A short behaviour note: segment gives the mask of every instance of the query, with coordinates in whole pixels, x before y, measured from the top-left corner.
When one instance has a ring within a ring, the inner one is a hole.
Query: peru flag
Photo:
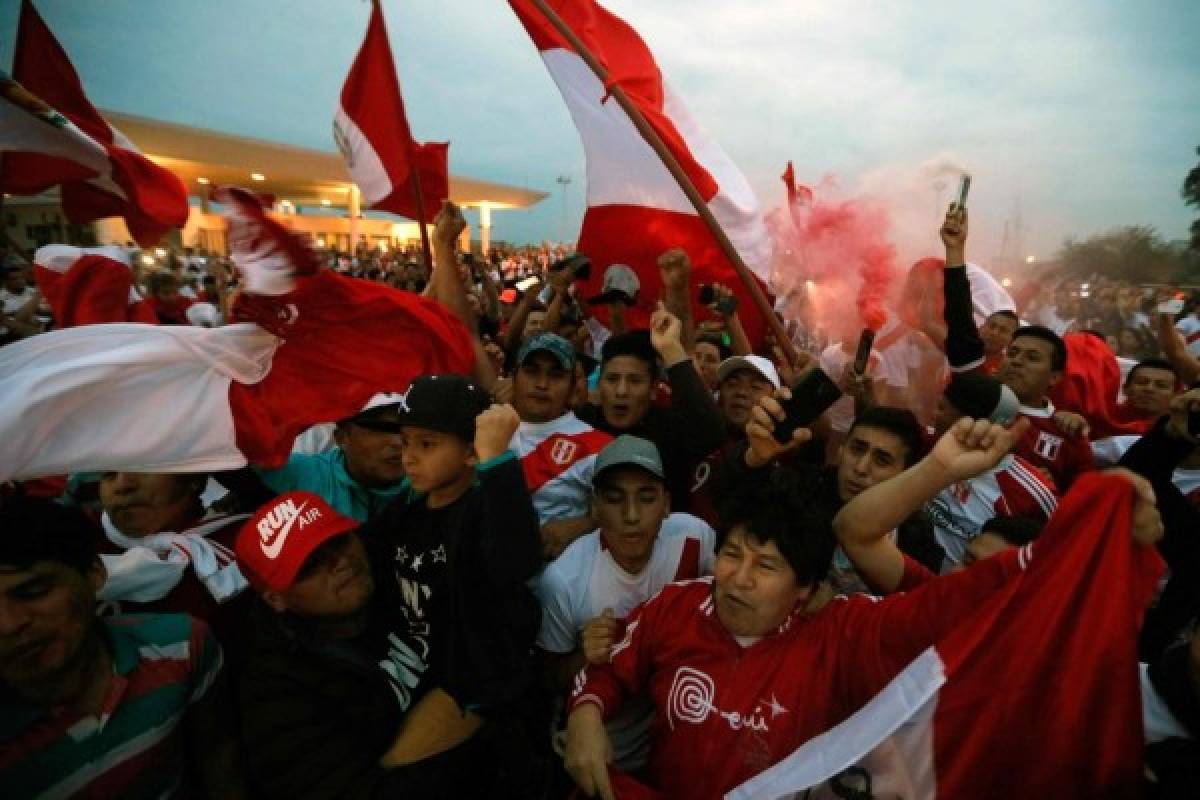
[[[83,248],[66,245],[47,245],[37,250],[34,257],[34,279],[51,307],[56,329],[103,323],[130,322],[157,324],[157,316],[135,287],[129,254],[122,248],[115,246]]]
[[[4,403],[0,403],[0,440],[5,442],[0,481],[83,471],[121,470],[163,472],[199,472],[239,468],[248,463],[275,467],[286,461],[296,436],[312,425],[346,418],[360,411],[376,393],[403,392],[416,376],[434,373],[470,373],[475,357],[466,327],[434,300],[315,268],[316,259],[297,238],[266,216],[251,193],[239,190],[219,197],[231,207],[230,242],[245,288],[232,309],[237,323],[215,328],[124,323],[93,325],[49,332],[0,348],[0,375],[4,375]]]
[[[448,143],[419,143],[414,140],[409,127],[380,4],[374,0],[365,39],[346,79],[333,125],[334,137],[354,181],[360,189],[370,208],[395,213],[411,219],[419,217],[413,182],[413,169],[419,183],[427,223],[431,222],[449,194],[448,161]]]
[[[591,0],[548,0],[549,4],[608,72],[607,84],[601,81],[531,0],[510,0],[565,100],[580,135],[587,158],[587,207],[577,247],[599,266],[583,284],[585,297],[600,294],[604,268],[616,262],[632,266],[643,288],[629,322],[645,327],[662,289],[656,262],[659,255],[672,247],[683,247],[692,262],[694,283],[720,282],[738,294],[743,320],[752,336],[764,327],[739,278],[709,230],[665,166],[609,92],[611,85],[620,85],[679,162],[752,272],[765,285],[773,250],[757,200],[746,179],[722,149],[702,129],[664,79],[648,47],[632,27]]]
[[[15,194],[36,194],[57,185],[61,187],[61,203],[68,220],[79,224],[110,216],[123,216],[131,235],[143,246],[153,245],[170,229],[183,227],[189,214],[186,189],[174,174],[150,161],[119,131],[109,125],[90,103],[66,54],[29,0],[23,0],[16,40],[12,79],[0,73],[0,191]]]
[[[1091,473],[1078,480],[1037,542],[1019,553],[1026,570],[1003,587],[964,625],[918,657],[862,710],[725,796],[730,800],[765,800],[799,795],[813,800],[852,797],[923,799],[942,798],[1050,798],[1074,800],[1141,796],[1143,719],[1136,646],[1141,617],[1165,568],[1155,548],[1135,545],[1130,535],[1134,489],[1122,478]]]

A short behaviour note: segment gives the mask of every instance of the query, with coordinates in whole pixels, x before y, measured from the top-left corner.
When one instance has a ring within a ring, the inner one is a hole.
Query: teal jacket
[[[321,497],[340,513],[362,522],[375,515],[400,494],[407,482],[402,482],[390,487],[373,489],[361,486],[346,471],[344,454],[339,447],[317,454],[292,454],[285,465],[276,469],[257,469],[260,478],[271,490],[280,493],[296,490],[310,491]]]

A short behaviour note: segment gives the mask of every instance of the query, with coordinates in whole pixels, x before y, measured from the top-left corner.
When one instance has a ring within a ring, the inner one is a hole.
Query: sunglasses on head
[[[368,420],[353,420],[351,424],[371,431],[384,433],[395,434],[401,433],[403,426],[402,422],[386,420],[366,419]]]

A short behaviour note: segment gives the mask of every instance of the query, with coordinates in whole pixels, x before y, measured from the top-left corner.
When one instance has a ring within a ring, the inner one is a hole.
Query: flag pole
[[[749,269],[689,177],[654,129],[618,83],[608,84],[608,72],[573,31],[549,5],[546,0],[531,0],[535,6],[584,61],[624,111],[648,145],[654,150],[711,232],[723,253],[729,260],[788,359],[795,362],[797,354],[789,336]]]
[[[410,178],[417,208],[418,220],[423,257],[427,274],[432,275],[433,265],[429,238],[426,220],[426,214],[419,176],[419,171],[410,155],[411,173]]]

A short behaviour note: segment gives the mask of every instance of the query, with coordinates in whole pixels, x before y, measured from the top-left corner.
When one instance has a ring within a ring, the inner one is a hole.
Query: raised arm
[[[968,227],[967,210],[952,205],[948,211],[940,233],[946,251],[944,273],[944,315],[946,326],[945,351],[952,370],[956,372],[970,371],[984,364],[984,346],[974,321],[970,284],[966,270],[965,249]]]
[[[720,447],[725,437],[724,421],[710,393],[697,372],[683,344],[683,326],[681,321],[661,304],[651,317],[651,342],[663,362],[672,392],[670,421],[673,436],[677,439],[681,451],[692,457],[702,458]]]
[[[964,417],[945,433],[925,459],[897,476],[867,489],[847,503],[834,519],[834,530],[842,549],[869,583],[886,593],[897,590],[903,578],[905,567],[903,553],[887,535],[938,493],[955,482],[972,477],[995,466],[1009,451],[1029,424],[1023,420],[1011,430]]]
[[[1200,378],[1200,361],[1190,354],[1184,337],[1174,326],[1171,316],[1166,314],[1157,314],[1157,320],[1159,341],[1165,355],[1178,372],[1179,378],[1184,384],[1191,384]]]
[[[694,339],[694,328],[691,307],[690,288],[691,266],[686,253],[680,248],[673,248],[660,255],[658,262],[663,285],[662,301],[666,308],[680,320],[682,328],[680,338],[686,352],[690,352]]]

